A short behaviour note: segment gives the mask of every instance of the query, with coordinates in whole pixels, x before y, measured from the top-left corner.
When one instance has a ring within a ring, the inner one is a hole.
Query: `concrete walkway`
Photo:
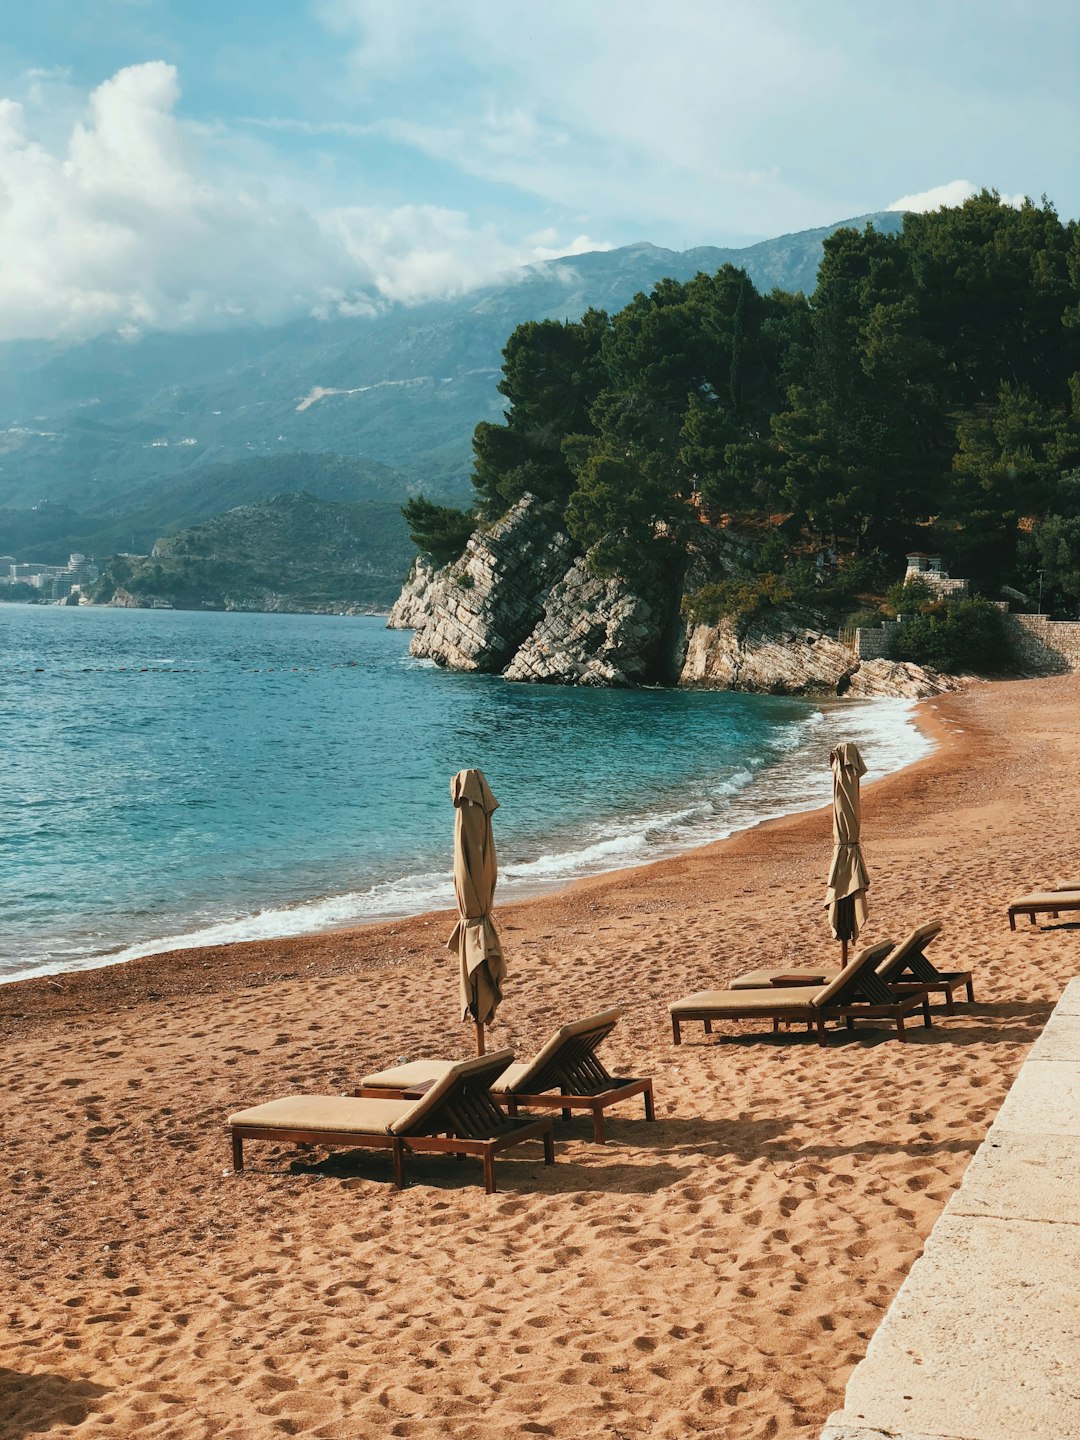
[[[1076,1440],[1080,1440],[1080,980],[1071,980],[967,1171],[849,1381],[843,1409],[828,1418],[821,1440]]]

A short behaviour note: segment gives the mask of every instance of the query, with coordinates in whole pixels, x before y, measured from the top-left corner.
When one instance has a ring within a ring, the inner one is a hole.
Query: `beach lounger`
[[[940,922],[932,922],[916,928],[876,966],[877,976],[894,990],[925,988],[929,993],[942,992],[948,1014],[955,1013],[954,994],[961,988],[965,989],[968,1002],[973,1002],[973,979],[971,970],[940,971],[926,956],[926,948],[940,933],[943,927]],[[756,970],[737,977],[731,983],[730,989],[736,990],[798,985],[824,985],[836,977],[840,969],[788,969],[782,970]]]
[[[1009,904],[1008,911],[1010,930],[1016,930],[1016,915],[1028,915],[1032,924],[1036,924],[1036,915],[1041,914],[1048,914],[1056,919],[1063,912],[1072,912],[1080,910],[1080,890],[1049,890],[1028,894]]]
[[[594,1141],[605,1144],[603,1110],[635,1095],[643,1094],[646,1120],[654,1120],[653,1085],[651,1077],[613,1077],[594,1052],[600,1043],[613,1029],[621,1012],[610,1010],[560,1027],[528,1064],[509,1064],[492,1084],[492,1092],[513,1116],[521,1107],[560,1109],[564,1120],[569,1120],[575,1108],[592,1112]],[[423,1059],[363,1077],[357,1096],[376,1098],[407,1098],[419,1095],[445,1074],[450,1062]]]
[[[922,985],[903,986],[903,993],[896,993],[877,976],[876,967],[894,947],[890,940],[861,950],[846,967],[825,985],[774,985],[769,988],[699,992],[669,1004],[674,1043],[681,1044],[681,1026],[688,1021],[702,1021],[708,1034],[713,1020],[772,1019],[774,1034],[782,1021],[805,1022],[809,1028],[816,1029],[819,1044],[826,1044],[826,1021],[842,1019],[850,1029],[858,1019],[889,1020],[896,1024],[898,1039],[905,1040],[904,1017],[921,1007],[925,1027],[932,1025],[927,989]]]
[[[391,1150],[395,1185],[404,1186],[404,1162],[406,1153],[443,1152],[481,1157],[487,1194],[495,1191],[494,1156],[501,1150],[529,1139],[543,1139],[545,1165],[554,1164],[552,1121],[549,1117],[516,1118],[505,1113],[492,1098],[489,1087],[513,1059],[510,1049],[454,1064],[417,1100],[361,1099],[345,1096],[295,1095],[235,1113],[229,1118],[234,1170],[243,1170],[243,1141],[257,1139]]]

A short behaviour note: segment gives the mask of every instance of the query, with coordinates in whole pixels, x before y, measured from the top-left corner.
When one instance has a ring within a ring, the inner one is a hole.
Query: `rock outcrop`
[[[658,598],[647,599],[619,579],[599,579],[589,571],[585,559],[580,556],[545,598],[542,619],[517,651],[504,673],[507,680],[617,687],[638,683],[649,675],[662,637],[664,607]]]
[[[954,682],[917,666],[884,660],[860,661],[849,648],[820,629],[810,627],[793,611],[770,611],[767,619],[758,619],[747,624],[725,619],[715,626],[697,625],[690,630],[687,649],[678,683],[683,686],[742,690],[762,693],[800,695],[900,696],[918,698],[955,688]]]
[[[388,621],[389,627],[414,629],[409,652],[455,670],[501,674],[510,681],[619,688],[658,678],[685,686],[795,695],[897,696],[919,698],[955,687],[949,680],[913,665],[880,660],[862,661],[799,608],[773,609],[750,623],[726,620],[716,625],[679,626],[676,641],[670,634],[674,597],[592,574],[585,559],[534,497],[524,496],[496,525],[474,532],[461,558],[438,570],[424,556],[417,559]],[[718,570],[738,573],[753,553],[730,536],[709,532],[694,550],[687,576],[691,589]]]
[[[415,628],[410,653],[456,670],[500,673],[540,620],[546,598],[553,585],[565,575],[573,560],[574,545],[544,512],[534,498],[526,495],[493,527],[473,533],[462,557],[439,571],[417,564],[392,614],[391,623]]]

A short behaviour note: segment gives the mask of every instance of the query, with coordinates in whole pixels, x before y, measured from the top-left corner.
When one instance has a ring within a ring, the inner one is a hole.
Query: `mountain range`
[[[897,231],[904,217],[886,211],[736,249],[701,247],[679,252],[644,243],[574,256],[526,268],[510,281],[420,306],[391,305],[375,313],[199,333],[150,333],[132,338],[109,333],[77,344],[23,340],[0,345],[0,552],[52,563],[71,548],[102,556],[118,550],[147,551],[155,540],[235,507],[302,491],[329,503],[396,502],[422,490],[432,498],[459,503],[469,498],[470,440],[478,420],[501,420],[504,403],[497,391],[502,349],[515,326],[530,319],[576,319],[590,306],[615,311],[666,276],[684,280],[730,263],[744,267],[759,289],[813,290],[824,238],[842,225]]]

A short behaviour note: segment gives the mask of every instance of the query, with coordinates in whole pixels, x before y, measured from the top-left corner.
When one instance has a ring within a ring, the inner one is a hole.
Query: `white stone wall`
[[[1034,668],[1060,673],[1080,671],[1080,621],[1054,621],[1043,615],[1015,614],[1008,617],[1014,628],[1021,659]]]

